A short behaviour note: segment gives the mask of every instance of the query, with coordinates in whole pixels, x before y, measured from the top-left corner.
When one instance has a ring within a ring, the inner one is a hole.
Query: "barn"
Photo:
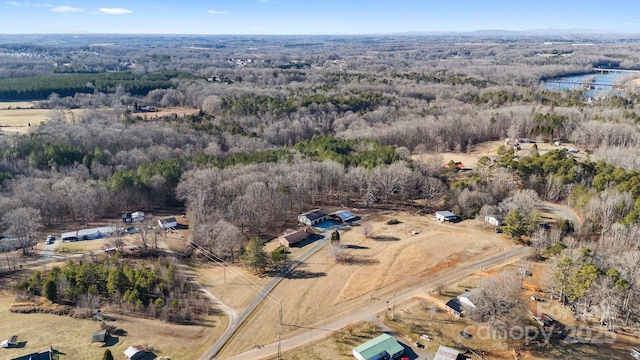
[[[321,223],[327,220],[328,214],[324,211],[320,209],[315,209],[308,212],[298,215],[298,221],[303,224],[311,226]]]
[[[365,343],[358,346],[353,349],[353,355],[356,359],[361,360],[397,359],[404,353],[404,347],[397,342],[394,338],[387,334],[383,334]]]
[[[333,212],[330,216],[331,218],[343,223],[344,223],[355,220],[356,216],[348,210],[341,210],[339,211]]]
[[[304,240],[312,234],[307,227],[295,230],[293,229],[286,229],[283,235],[279,239],[279,244],[282,246],[289,247]]]
[[[442,222],[449,221],[453,221],[457,219],[457,216],[453,213],[449,211],[445,210],[446,211],[439,211],[435,213],[435,219]]]

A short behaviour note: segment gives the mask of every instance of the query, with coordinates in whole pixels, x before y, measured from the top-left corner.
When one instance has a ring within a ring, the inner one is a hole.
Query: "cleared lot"
[[[341,242],[354,257],[350,264],[337,264],[326,251],[320,251],[296,269],[275,289],[273,293],[239,330],[221,354],[221,358],[250,350],[258,346],[276,341],[279,331],[284,338],[311,329],[322,331],[322,324],[345,316],[381,299],[393,300],[393,291],[399,292],[416,286],[435,273],[482,256],[498,253],[514,247],[508,239],[493,232],[492,228],[484,228],[481,222],[470,220],[455,224],[432,221],[432,217],[401,212],[366,216],[361,222],[372,226],[371,235],[367,238],[358,230],[362,227],[355,226],[341,233]],[[209,291],[219,297],[250,297],[246,293],[256,294],[253,287],[236,288],[214,287],[208,286]],[[279,326],[280,300],[282,300],[282,315],[284,326]],[[399,219],[400,223],[392,226],[385,223],[391,218]],[[218,273],[207,278],[220,278]]]

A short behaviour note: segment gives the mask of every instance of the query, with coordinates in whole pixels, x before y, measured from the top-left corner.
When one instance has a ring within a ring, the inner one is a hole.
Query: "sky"
[[[514,0],[208,0],[56,0],[10,1],[0,0],[0,34],[86,34],[90,33],[143,34],[260,34],[264,35],[301,34],[317,35],[370,34],[416,32],[464,32],[480,30],[499,30],[577,29],[621,33],[640,33],[640,0],[595,0]]]

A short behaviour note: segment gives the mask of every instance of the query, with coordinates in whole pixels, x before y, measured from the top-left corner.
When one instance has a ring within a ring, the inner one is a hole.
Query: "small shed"
[[[462,306],[460,302],[456,299],[450,299],[445,305],[445,306],[449,311],[452,314],[457,318],[461,317],[462,310]]]
[[[397,359],[404,353],[404,347],[397,342],[394,338],[387,334],[383,334],[365,343],[358,346],[353,349],[353,355],[356,359],[361,360]]]
[[[320,209],[315,209],[308,212],[298,215],[298,221],[306,225],[311,226],[321,223],[327,220],[328,214],[324,211]]]
[[[282,246],[288,247],[304,240],[312,234],[307,227],[295,230],[293,229],[285,229],[283,236],[279,238],[279,244]]]
[[[145,217],[145,216],[144,212],[140,211],[135,211],[137,212],[130,213],[126,213],[122,215],[122,219],[124,223],[140,222],[144,221]]]
[[[5,348],[14,347],[18,345],[17,338],[18,340],[18,336],[17,335],[13,335],[6,340],[3,340],[0,346],[3,348]]]
[[[491,215],[493,216],[485,216],[484,222],[497,227],[502,226],[503,219],[502,218],[502,217]]]
[[[357,218],[356,217],[356,216],[348,210],[341,210],[335,212],[331,214],[331,217],[343,223],[351,221]]]
[[[453,221],[457,219],[457,216],[453,213],[449,211],[445,210],[446,211],[439,211],[435,213],[435,219],[442,222],[449,221]]]
[[[158,219],[158,224],[160,228],[165,230],[168,229],[174,229],[177,225],[177,221],[175,217],[170,217],[166,218]]]
[[[129,346],[124,352],[125,357],[130,360],[135,360],[140,358],[144,356],[146,351],[146,347],[138,345],[139,346]]]
[[[103,343],[105,342],[107,338],[107,334],[106,330],[99,330],[95,332],[94,332],[91,339],[91,343],[101,342]]]
[[[459,352],[458,350],[444,346],[440,346],[437,351],[435,355],[434,360],[455,360],[458,358]]]

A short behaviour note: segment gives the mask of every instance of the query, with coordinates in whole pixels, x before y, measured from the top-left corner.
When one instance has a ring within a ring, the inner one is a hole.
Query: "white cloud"
[[[114,15],[121,15],[128,14],[132,13],[132,11],[127,9],[121,8],[101,8],[100,7],[99,12],[103,14]]]
[[[65,6],[53,7],[51,11],[60,13],[75,12],[80,12],[84,11],[82,9],[64,5]]]
[[[214,14],[229,14],[229,12],[225,11],[208,10],[207,13]]]
[[[5,4],[14,6],[19,7],[45,7],[54,8],[57,6],[48,3],[44,3],[40,4],[40,3],[33,4],[26,2],[22,3],[14,1],[7,1],[9,2],[5,2]]]

